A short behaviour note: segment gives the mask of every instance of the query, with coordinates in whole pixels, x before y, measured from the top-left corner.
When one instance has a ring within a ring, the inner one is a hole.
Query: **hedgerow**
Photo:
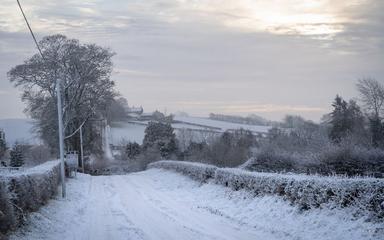
[[[297,206],[302,210],[306,210],[316,208],[342,208],[351,207],[354,216],[367,216],[368,220],[379,221],[384,221],[384,183],[383,179],[367,178],[328,177],[309,175],[251,172],[239,169],[229,168],[219,168],[209,165],[186,162],[168,161],[160,161],[151,164],[150,167],[160,168],[177,171],[196,179],[205,181],[210,178],[216,183],[231,188],[236,191],[242,189],[252,192],[255,196],[272,195],[277,195]]]
[[[214,177],[217,167],[210,165],[199,163],[186,162],[172,161],[157,161],[159,162],[155,162],[148,165],[148,168],[160,168],[164,169],[171,170],[182,173],[182,174],[187,175],[196,180],[203,182],[207,181],[209,179]]]
[[[15,229],[23,223],[28,212],[35,211],[41,206],[47,203],[48,200],[57,193],[57,187],[60,180],[60,175],[59,173],[60,161],[51,161],[21,172],[10,174],[6,174],[0,177],[0,233],[6,233],[7,231]]]

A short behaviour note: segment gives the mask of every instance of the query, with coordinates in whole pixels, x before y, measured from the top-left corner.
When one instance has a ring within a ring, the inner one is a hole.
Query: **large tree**
[[[366,78],[364,79],[360,79],[356,85],[358,90],[360,94],[360,98],[364,105],[364,106],[369,113],[377,118],[383,118],[384,112],[384,85],[376,80],[372,78]]]
[[[330,115],[330,123],[331,127],[330,132],[330,137],[333,141],[337,143],[341,142],[345,138],[354,135],[361,135],[364,130],[364,118],[359,106],[352,100],[348,103],[339,96],[337,95],[332,105],[334,109]]]
[[[43,38],[39,43],[42,53],[33,55],[23,63],[12,68],[8,73],[9,80],[23,90],[22,99],[26,104],[25,112],[37,121],[36,129],[43,139],[52,149],[57,151],[58,134],[57,130],[56,87],[57,79],[61,80],[64,128],[65,135],[69,135],[84,123],[84,142],[89,151],[95,151],[100,150],[101,143],[100,138],[100,121],[93,121],[97,119],[106,119],[107,109],[116,95],[114,88],[114,83],[110,78],[113,67],[111,57],[115,54],[108,49],[92,44],[83,44],[75,39],[70,39],[62,35],[51,35]],[[78,134],[66,140],[67,147],[78,151]]]
[[[384,125],[382,121],[384,117],[384,85],[376,80],[371,78],[366,78],[358,81],[357,88],[360,94],[360,98],[363,103],[369,119],[370,123],[369,125],[370,127],[372,142],[373,146],[377,147],[380,146],[384,147]]]

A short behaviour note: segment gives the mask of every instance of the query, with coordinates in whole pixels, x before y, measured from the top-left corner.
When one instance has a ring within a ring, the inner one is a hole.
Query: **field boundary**
[[[14,230],[25,222],[28,212],[32,212],[37,210],[48,202],[49,199],[56,195],[58,189],[58,185],[60,181],[60,161],[57,160],[53,161],[49,161],[45,163],[23,171],[0,175],[0,235],[6,233],[11,230]]]
[[[307,175],[268,173],[254,172],[233,168],[220,168],[210,165],[199,163],[180,161],[159,161],[149,164],[148,168],[158,168],[175,171],[181,173],[201,182],[211,181],[234,190],[245,190],[252,193],[256,196],[271,195],[275,195],[280,197],[299,207],[300,210],[306,210],[318,208],[352,208],[354,217],[366,217],[368,221],[384,221],[384,180],[372,178],[360,178],[334,177]]]

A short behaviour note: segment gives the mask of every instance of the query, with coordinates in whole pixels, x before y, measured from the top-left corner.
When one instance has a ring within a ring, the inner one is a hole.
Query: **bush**
[[[148,168],[160,168],[164,169],[171,170],[181,173],[201,182],[205,182],[209,179],[214,177],[217,167],[210,165],[198,163],[185,162],[175,161],[157,161],[159,162],[155,162],[148,165]]]
[[[157,148],[160,152],[162,158],[169,158],[172,154],[176,153],[177,148],[176,143],[176,138],[174,132],[174,130],[169,122],[150,122],[149,123],[145,130],[145,134],[142,146],[145,152],[148,148]]]
[[[138,166],[138,168],[142,170],[146,169],[147,165],[162,158],[160,150],[156,147],[149,147],[138,156],[136,160],[135,158],[134,160]]]
[[[274,149],[264,148],[259,150],[252,160],[247,163],[246,166],[247,169],[253,171],[263,171],[278,172],[293,171],[297,165],[298,160],[293,155],[286,152],[279,152]]]
[[[205,142],[198,143],[194,142],[191,142],[187,148],[183,153],[184,154],[184,158],[190,161],[199,162],[205,162],[206,160],[206,153],[208,150],[208,144]]]
[[[359,144],[354,137],[347,138],[338,144],[331,144],[326,141],[319,141],[324,143],[320,149],[314,142],[307,145],[303,143],[303,147],[299,148],[300,144],[295,147],[295,135],[287,135],[281,132],[274,135],[274,141],[269,140],[262,142],[260,147],[254,152],[252,157],[243,167],[248,170],[255,171],[283,172],[310,173],[319,173],[325,175],[335,175],[333,174],[353,176],[358,175],[384,177],[384,150]]]
[[[203,164],[186,162],[168,161],[159,161],[149,165],[149,167],[161,168],[176,171],[189,176],[200,181],[205,181],[212,178],[215,183],[237,190],[243,189],[251,192],[258,196],[269,195],[277,195],[298,206],[303,210],[326,207],[331,208],[343,208],[350,207],[352,214],[356,217],[363,216],[367,216],[369,220],[380,221],[384,221],[384,181],[379,179],[367,178],[324,177],[316,176],[294,175],[271,173],[250,172],[238,169],[226,168],[217,168],[213,166]]]
[[[197,143],[192,141],[187,148],[183,153],[183,157],[188,160],[202,162],[222,167],[233,167],[238,166],[244,163],[250,156],[250,148],[257,144],[255,138],[251,132],[242,129],[232,132],[226,131],[219,137],[214,140],[209,144],[205,142]]]
[[[25,152],[25,161],[26,165],[34,166],[40,164],[41,164],[51,159],[52,159],[52,154],[51,156],[50,150],[47,146],[43,145],[32,145],[34,146],[30,146]]]
[[[0,232],[5,233],[10,230],[14,229],[22,224],[24,221],[26,213],[32,211],[36,211],[41,206],[45,204],[50,198],[56,194],[60,176],[59,171],[60,165],[60,161],[51,161],[27,170],[23,172],[2,176],[0,179]]]
[[[347,145],[336,146],[330,147],[325,151],[321,153],[319,158],[321,162],[321,171],[324,173],[344,174],[349,176],[360,175],[373,175],[382,177],[382,173],[384,173],[384,151],[379,149],[369,149],[364,147],[358,146],[352,146],[345,144]]]
[[[24,153],[25,155],[23,146],[17,143],[15,143],[15,144],[10,152],[10,166],[13,167],[21,167],[23,164],[24,166],[24,157],[25,159]]]
[[[353,178],[327,177],[296,175],[291,175],[264,173],[249,172],[237,169],[217,169],[214,178],[216,183],[230,187],[235,190],[244,189],[252,192],[256,195],[262,195],[273,194],[283,196],[283,198],[299,206],[302,210],[321,207],[335,207],[339,208],[350,207],[354,207],[356,215],[366,215],[375,220],[384,221],[384,181],[375,179]]]
[[[126,145],[125,150],[125,156],[129,158],[129,159],[133,159],[137,157],[140,153],[141,152],[141,148],[139,144],[135,142],[130,142]]]
[[[8,187],[4,179],[0,178],[0,235],[1,237],[1,233],[5,233],[15,225],[16,221],[14,210],[11,201],[10,202],[11,197],[8,191]]]

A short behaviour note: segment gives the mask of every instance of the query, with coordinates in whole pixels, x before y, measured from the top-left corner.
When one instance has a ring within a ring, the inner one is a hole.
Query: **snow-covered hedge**
[[[185,162],[165,161],[161,161],[150,165],[154,167],[168,169],[177,171],[201,180],[200,176],[205,176],[205,180],[212,177],[214,182],[231,188],[235,190],[243,189],[251,192],[257,195],[278,195],[303,209],[320,208],[336,208],[353,207],[355,212],[353,214],[368,216],[370,219],[384,221],[384,180],[371,178],[351,178],[333,177],[313,176],[293,174],[262,173],[258,172],[251,172],[239,169],[227,168],[217,168],[209,165]]]
[[[214,177],[217,167],[210,165],[205,164],[188,162],[176,161],[157,161],[159,162],[155,162],[148,165],[148,168],[159,168],[176,171],[189,176],[194,179],[199,181],[204,182],[208,179]]]
[[[245,189],[252,192],[256,195],[276,194],[281,196],[292,203],[297,205],[302,209],[306,209],[322,207],[333,207],[340,208],[353,206],[357,210],[356,214],[367,214],[372,218],[384,220],[384,181],[379,179],[367,178],[353,178],[331,177],[297,175],[250,172],[238,169],[231,169],[225,168],[223,169],[217,169],[215,175],[215,182],[232,188],[233,190]]]
[[[60,176],[59,171],[60,165],[60,161],[50,161],[45,163],[24,171],[11,174],[5,174],[0,177],[0,232],[4,233],[19,226],[25,218],[27,212],[34,211],[47,202],[50,198],[56,194]]]

